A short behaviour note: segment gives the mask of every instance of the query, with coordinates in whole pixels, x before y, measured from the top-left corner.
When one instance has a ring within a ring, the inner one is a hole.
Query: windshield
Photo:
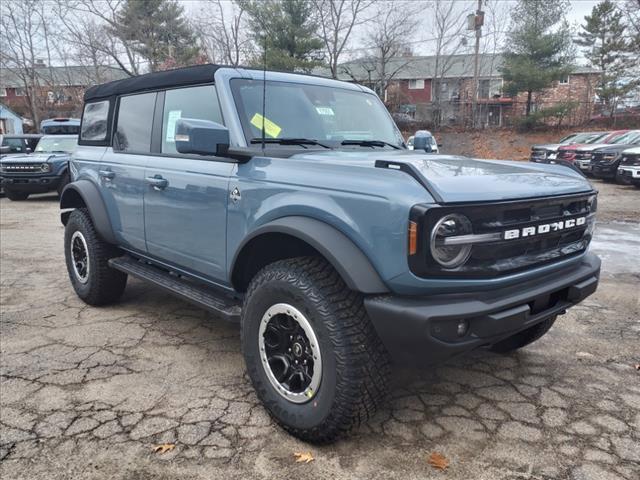
[[[77,144],[77,137],[44,137],[39,141],[35,151],[37,153],[69,153],[73,152]]]
[[[385,143],[375,143],[349,144],[349,148],[384,148],[386,143],[396,148],[403,146],[403,139],[381,101],[374,95],[354,90],[314,85],[270,81],[266,81],[266,108],[264,119],[262,115],[263,81],[236,79],[231,81],[232,90],[247,143],[257,143],[256,139],[261,138],[263,121],[265,129],[265,139],[305,139],[318,141],[333,148],[348,148],[340,145],[344,141],[372,141]],[[273,147],[274,142],[268,144]]]
[[[566,143],[575,138],[580,136],[580,134],[570,134],[570,135],[563,137],[557,142],[561,144]]]
[[[585,140],[584,143],[589,144],[597,143],[601,140],[608,136],[610,134],[605,132],[606,133],[602,133],[594,134],[590,137]]]
[[[640,137],[640,132],[634,131],[632,131],[618,137],[610,143],[615,144],[631,144],[638,139],[639,135]]]

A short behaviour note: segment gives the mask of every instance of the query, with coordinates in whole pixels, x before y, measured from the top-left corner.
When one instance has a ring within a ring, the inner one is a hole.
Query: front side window
[[[18,138],[7,138],[5,137],[2,142],[2,146],[8,146],[11,153],[26,153],[26,148],[25,144],[23,140]]]
[[[219,105],[216,91],[214,85],[205,85],[193,87],[170,90],[166,91],[163,116],[162,139],[162,153],[168,153],[172,154],[177,153],[175,146],[175,128],[178,119],[185,118],[207,120],[222,124],[223,120]]]
[[[151,144],[151,139],[156,93],[147,93],[122,97],[121,96],[118,110],[117,127],[114,137],[113,146],[115,150],[127,152],[146,153],[150,152]]]
[[[38,143],[35,150],[36,153],[71,153],[75,150],[77,143],[77,137],[70,137],[52,136],[50,137],[42,137]]]
[[[263,123],[266,139],[312,139],[334,147],[340,146],[343,141],[381,141],[403,148],[403,140],[385,107],[377,96],[362,91],[309,84],[304,84],[270,81],[266,81],[266,109],[263,117],[263,82],[257,80],[233,79],[231,84],[237,109],[248,144],[258,144],[261,138]]]
[[[97,102],[85,104],[82,122],[81,132],[80,136],[81,140],[94,141],[101,141],[106,139],[107,131],[109,107],[109,101]]]

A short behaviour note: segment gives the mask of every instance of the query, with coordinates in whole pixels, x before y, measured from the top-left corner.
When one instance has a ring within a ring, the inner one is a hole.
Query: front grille
[[[621,165],[630,166],[640,166],[640,155],[626,155],[628,156],[624,156],[621,160]]]
[[[576,160],[588,160],[592,158],[592,154],[589,152],[576,152],[575,157]]]
[[[534,161],[537,160],[545,160],[547,157],[548,152],[544,149],[532,149],[530,159]]]
[[[575,153],[574,151],[566,150],[560,150],[557,157],[559,159],[567,160],[571,160],[575,157]]]
[[[43,172],[41,163],[34,164],[30,163],[2,163],[1,170],[2,172],[11,173],[41,173]]]
[[[416,209],[412,210],[412,220],[417,222],[422,239],[417,254],[409,257],[409,263],[412,271],[419,276],[478,277],[494,277],[557,261],[585,251],[590,243],[596,206],[594,194],[583,194],[518,202],[507,202],[449,207],[439,207]],[[491,234],[499,234],[507,231],[581,217],[588,217],[587,222],[583,226],[542,234],[508,240],[499,239],[473,245],[469,259],[464,265],[453,270],[445,270],[432,258],[429,243],[432,226],[443,216],[452,213],[464,214],[471,221],[474,235]]]

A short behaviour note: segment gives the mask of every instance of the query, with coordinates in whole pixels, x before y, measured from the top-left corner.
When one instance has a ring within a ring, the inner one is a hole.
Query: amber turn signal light
[[[408,229],[409,245],[409,255],[415,255],[417,252],[417,241],[418,231],[416,222],[410,221]]]

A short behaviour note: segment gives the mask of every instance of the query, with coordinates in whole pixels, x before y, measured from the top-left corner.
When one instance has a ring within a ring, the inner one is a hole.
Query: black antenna
[[[267,40],[266,31],[263,31],[264,39],[263,69],[263,81],[262,114],[262,124],[261,139],[263,154],[265,149],[265,130],[266,108],[266,80],[267,58]]]

